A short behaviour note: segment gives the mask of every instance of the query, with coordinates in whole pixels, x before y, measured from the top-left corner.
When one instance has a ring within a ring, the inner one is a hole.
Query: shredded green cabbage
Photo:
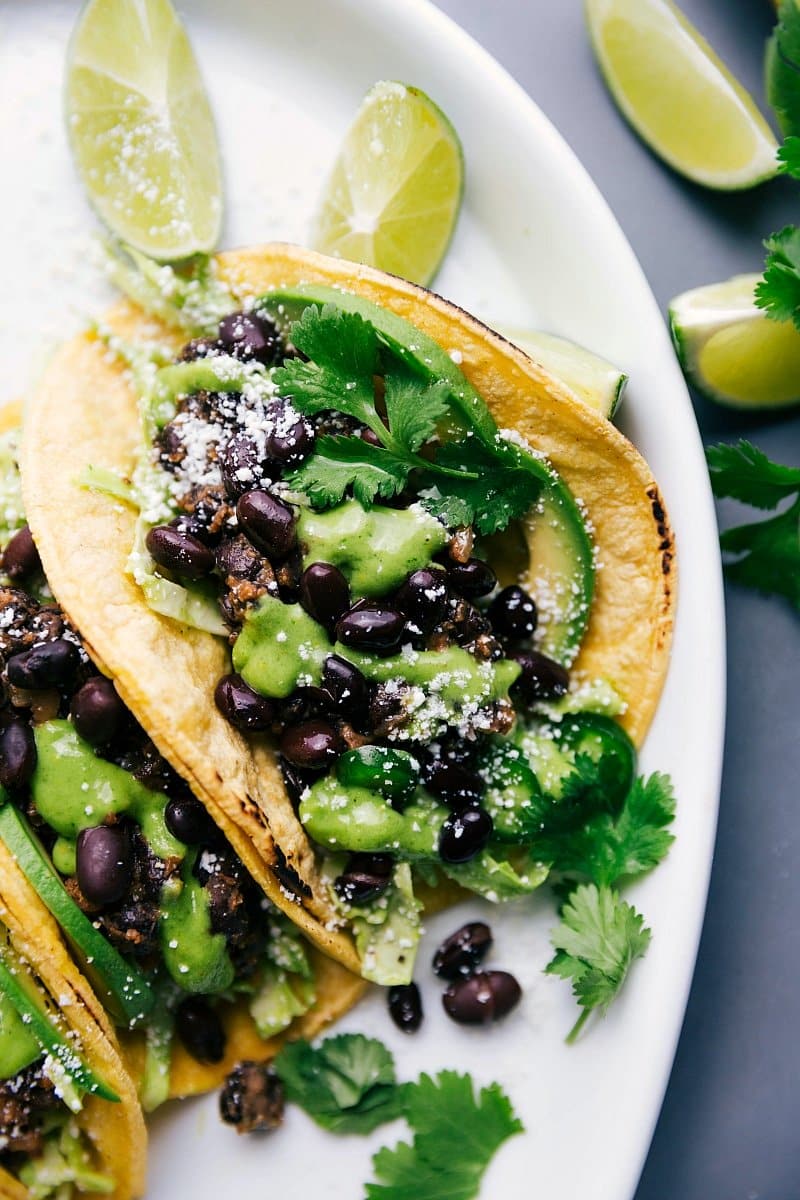
[[[420,917],[423,905],[413,895],[411,868],[407,862],[395,866],[391,884],[384,894],[369,905],[347,908],[347,913],[351,920],[364,978],[385,986],[411,983],[418,942],[421,932]]]
[[[28,1190],[30,1200],[46,1200],[50,1197],[60,1200],[71,1200],[75,1189],[82,1193],[109,1194],[115,1190],[115,1181],[110,1176],[99,1173],[92,1168],[90,1154],[84,1137],[75,1121],[69,1119],[59,1130],[52,1133],[47,1137],[41,1154],[23,1165],[19,1172],[19,1179]]]

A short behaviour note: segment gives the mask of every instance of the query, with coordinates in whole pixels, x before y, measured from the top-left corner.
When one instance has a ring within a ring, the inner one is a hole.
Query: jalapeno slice
[[[346,787],[360,787],[380,792],[389,801],[402,803],[412,796],[419,782],[420,768],[416,759],[407,752],[374,745],[368,745],[345,753],[339,759],[336,770],[338,781]]]
[[[635,747],[622,727],[612,719],[604,715],[595,713],[580,713],[564,718],[557,732],[559,744],[576,758],[588,757],[600,768],[606,806],[611,813],[619,811],[634,781],[637,763]]]

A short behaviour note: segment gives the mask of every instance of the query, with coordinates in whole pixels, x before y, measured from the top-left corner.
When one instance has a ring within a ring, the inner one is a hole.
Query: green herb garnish
[[[640,914],[607,886],[579,885],[570,895],[562,910],[560,923],[550,937],[556,953],[547,968],[548,973],[571,980],[574,994],[583,1011],[566,1040],[574,1041],[591,1013],[596,1010],[604,1015],[623,985],[634,960],[644,955],[651,941],[651,933]]]
[[[779,10],[777,24],[767,45],[766,66],[766,87],[768,100],[775,112],[782,131],[786,136],[800,134],[800,11],[795,0],[782,0]]]
[[[480,534],[489,534],[505,527],[512,518],[522,516],[540,497],[542,479],[512,462],[498,433],[496,445],[491,445],[473,428],[450,429],[446,443],[440,445],[437,433],[440,424],[450,413],[450,384],[445,380],[432,381],[419,377],[380,337],[373,325],[357,313],[344,312],[331,303],[320,308],[309,306],[291,329],[291,342],[310,361],[290,360],[273,374],[278,391],[306,416],[332,410],[355,420],[372,431],[378,445],[354,435],[325,435],[317,440],[315,452],[289,480],[294,488],[307,494],[318,508],[340,503],[348,487],[364,506],[401,493],[414,471],[416,488],[426,509],[452,526],[474,524]]]
[[[707,449],[712,488],[718,498],[729,497],[763,510],[773,509],[785,501],[791,501],[778,515],[766,520],[737,526],[724,531],[720,537],[721,549],[731,556],[725,564],[725,573],[730,580],[769,593],[783,595],[800,611],[800,469],[775,463],[749,442],[741,441],[736,445],[718,445]]]

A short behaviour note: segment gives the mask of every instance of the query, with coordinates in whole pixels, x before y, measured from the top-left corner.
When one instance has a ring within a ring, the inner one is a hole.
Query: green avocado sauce
[[[299,685],[319,684],[323,662],[332,652],[332,646],[324,628],[311,618],[299,604],[285,604],[276,597],[265,595],[249,613],[233,649],[233,667],[256,692],[272,698],[285,698]]]
[[[301,508],[298,524],[298,534],[306,563],[325,562],[338,567],[347,578],[354,598],[381,596],[399,586],[409,573],[430,564],[434,554],[445,546],[449,536],[441,523],[416,504],[401,510],[378,506],[368,510],[355,500],[349,500],[326,512],[316,512],[308,508]]]
[[[110,814],[127,815],[138,824],[150,848],[160,859],[177,858],[182,859],[181,877],[168,880],[161,893],[161,939],[165,964],[176,985],[187,991],[208,993],[227,989],[233,980],[234,971],[223,935],[211,935],[207,894],[192,874],[194,855],[187,855],[186,847],[169,832],[165,820],[166,795],[146,788],[125,769],[98,757],[69,721],[56,719],[34,727],[38,762],[30,785],[33,805],[46,823],[59,835],[53,850],[53,863],[62,876],[76,873],[76,842],[81,830],[101,825]]]
[[[5,1080],[12,1079],[42,1055],[42,1049],[39,1042],[6,993],[0,992],[0,1079]]]
[[[442,824],[448,815],[448,808],[431,800],[420,788],[419,798],[399,813],[383,796],[366,788],[342,785],[333,774],[315,783],[306,793],[300,804],[299,817],[310,836],[327,850],[374,853],[398,852],[404,860],[436,860],[438,839]]]

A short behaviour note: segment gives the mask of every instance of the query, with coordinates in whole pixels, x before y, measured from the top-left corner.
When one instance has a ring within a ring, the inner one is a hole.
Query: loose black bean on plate
[[[165,524],[149,530],[145,539],[148,552],[160,567],[185,579],[196,581],[206,577],[214,569],[215,561],[213,552],[196,537]]]
[[[27,578],[41,569],[41,561],[28,525],[24,525],[9,540],[2,555],[2,568],[12,580],[17,581]]]
[[[134,866],[133,850],[128,829],[125,825],[102,825],[80,831],[76,848],[77,878],[81,892],[90,903],[101,905],[111,904],[123,897],[131,885]]]
[[[463,1024],[487,1024],[504,1016],[514,1008],[521,998],[521,989],[516,979],[509,973],[502,971],[487,971],[453,982],[443,995],[443,1006],[446,1012],[453,1020]]]
[[[215,1063],[219,1062],[224,1058],[226,1042],[225,1032],[218,1015],[206,1000],[198,996],[189,996],[181,1002],[176,1011],[176,1031],[187,1051],[200,1062]]]
[[[264,1132],[278,1128],[283,1122],[285,1099],[283,1084],[271,1066],[253,1061],[245,1061],[236,1065],[226,1079],[220,1094],[220,1116],[225,1123],[235,1126],[238,1133]]]
[[[493,822],[490,814],[483,809],[473,807],[454,813],[445,820],[440,833],[438,847],[440,856],[445,862],[456,864],[468,861],[476,856],[488,843],[493,833]]]
[[[524,589],[517,585],[512,585],[503,589],[495,598],[489,607],[488,615],[495,632],[502,637],[517,640],[528,638],[535,632],[537,621],[537,612],[534,600]]]
[[[267,731],[271,726],[275,718],[275,706],[269,699],[254,691],[239,674],[228,674],[220,679],[216,686],[214,696],[217,709],[233,726],[241,731],[250,733]]]
[[[22,787],[30,781],[36,766],[37,758],[35,739],[30,725],[21,720],[12,720],[0,732],[0,786],[13,789]]]
[[[296,513],[290,506],[268,492],[256,489],[244,493],[237,502],[236,511],[241,528],[253,545],[271,558],[281,558],[286,556],[296,543]]]
[[[399,651],[405,637],[405,617],[398,610],[376,601],[361,600],[339,619],[335,630],[337,639],[345,645],[371,652],[381,656],[387,656]]]
[[[482,922],[471,922],[464,925],[447,938],[439,947],[434,956],[432,964],[434,972],[442,978],[453,981],[472,975],[486,956],[492,945],[493,939],[489,926]]]
[[[71,683],[80,664],[80,654],[76,645],[64,637],[43,643],[10,658],[7,665],[8,681],[16,687],[32,690],[38,690],[56,686],[66,687]]]
[[[418,1031],[423,1019],[423,1012],[420,992],[416,983],[412,982],[405,985],[394,985],[389,988],[387,999],[390,1016],[397,1027],[404,1032],[412,1033]]]
[[[121,730],[126,717],[126,709],[111,680],[103,676],[94,676],[85,682],[72,698],[71,713],[75,726],[80,736],[95,746],[107,745]]]
[[[342,572],[334,565],[322,561],[311,564],[303,573],[300,580],[300,603],[307,613],[315,620],[327,627],[332,627],[336,622],[350,607],[350,591],[348,583]]]

